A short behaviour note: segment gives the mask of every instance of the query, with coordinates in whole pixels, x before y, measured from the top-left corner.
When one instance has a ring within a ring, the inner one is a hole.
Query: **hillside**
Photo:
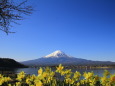
[[[18,62],[13,59],[7,58],[0,58],[0,67],[4,67],[15,68],[21,68],[28,67]]]

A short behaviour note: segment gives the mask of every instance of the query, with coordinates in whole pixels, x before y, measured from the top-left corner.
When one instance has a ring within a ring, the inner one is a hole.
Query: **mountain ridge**
[[[32,60],[21,62],[22,63],[26,65],[30,65],[34,66],[37,65],[35,66],[40,65],[49,66],[53,65],[51,66],[56,65],[62,64],[65,65],[115,65],[115,62],[105,61],[96,61],[88,60],[80,58],[76,58],[71,56],[66,55],[65,53],[59,50],[57,51],[56,51],[50,54],[40,58],[33,60]]]

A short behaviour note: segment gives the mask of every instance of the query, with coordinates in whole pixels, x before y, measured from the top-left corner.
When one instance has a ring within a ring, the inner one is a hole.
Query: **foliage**
[[[115,74],[111,74],[106,70],[104,71],[103,76],[104,77],[98,77],[100,76],[96,75],[92,72],[84,72],[82,75],[80,72],[76,71],[77,72],[72,72],[71,69],[64,69],[64,67],[60,64],[56,69],[55,71],[52,71],[51,68],[47,67],[45,68],[41,68],[38,70],[38,74],[37,76],[33,75],[26,75],[23,71],[18,74],[17,73],[17,77],[12,79],[9,77],[5,77],[2,75],[0,75],[0,85],[5,86],[115,86]]]

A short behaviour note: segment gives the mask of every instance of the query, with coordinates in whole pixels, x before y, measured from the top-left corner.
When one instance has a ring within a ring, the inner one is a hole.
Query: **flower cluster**
[[[104,72],[102,77],[100,77],[97,75],[96,75],[92,72],[84,72],[82,75],[80,72],[76,71],[77,72],[72,72],[71,69],[65,69],[63,68],[65,67],[60,64],[56,69],[55,71],[52,71],[50,67],[42,68],[41,67],[38,71],[38,75],[37,76],[35,75],[28,75],[24,72],[23,71],[18,74],[17,73],[17,77],[12,79],[9,77],[4,77],[4,76],[0,74],[0,86],[115,86],[115,74],[110,74],[106,69]]]

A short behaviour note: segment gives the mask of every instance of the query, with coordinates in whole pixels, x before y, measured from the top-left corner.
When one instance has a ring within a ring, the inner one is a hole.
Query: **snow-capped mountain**
[[[37,66],[46,66],[57,65],[61,64],[66,65],[107,65],[114,64],[115,66],[115,62],[113,62],[105,61],[107,62],[103,61],[94,61],[78,58],[72,57],[68,55],[67,55],[63,52],[59,50],[56,51],[50,54],[34,60],[32,60],[21,62],[22,63],[26,65]]]
[[[44,58],[59,58],[64,57],[69,58],[71,57],[67,55],[63,52],[59,50],[56,51],[48,55],[43,57]]]

